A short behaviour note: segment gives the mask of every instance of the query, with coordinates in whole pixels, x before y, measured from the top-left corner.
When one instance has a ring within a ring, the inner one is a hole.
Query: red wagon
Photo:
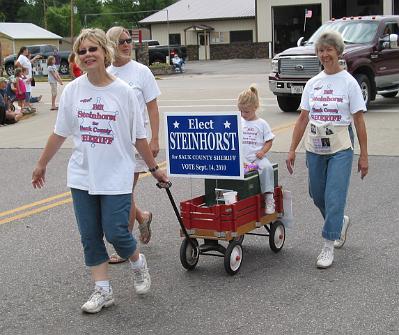
[[[243,258],[243,250],[242,245],[245,235],[255,235],[268,236],[270,248],[275,252],[279,252],[283,247],[285,240],[285,228],[280,218],[284,215],[282,187],[278,185],[276,176],[274,194],[276,213],[266,215],[265,213],[263,193],[260,193],[259,180],[257,175],[251,175],[243,181],[231,180],[225,180],[219,181],[219,186],[228,186],[232,189],[239,189],[237,202],[229,205],[218,202],[214,191],[201,196],[180,203],[180,215],[169,189],[166,189],[177,217],[181,226],[181,232],[184,237],[180,250],[180,259],[184,268],[191,270],[195,268],[199,260],[199,255],[208,255],[224,257],[224,266],[227,273],[234,275],[239,271]],[[266,232],[260,233],[253,232],[254,230],[265,227]],[[228,243],[227,248],[219,242],[224,241]],[[255,184],[253,192],[246,192]],[[198,239],[203,239],[205,243],[199,244]],[[253,179],[253,184],[247,182],[249,178]],[[275,177],[278,172],[275,168]]]

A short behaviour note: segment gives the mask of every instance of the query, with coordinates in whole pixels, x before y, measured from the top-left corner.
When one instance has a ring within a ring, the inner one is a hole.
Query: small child
[[[268,123],[256,115],[256,111],[260,106],[258,92],[255,86],[251,85],[249,88],[241,92],[238,98],[238,107],[241,113],[242,132],[244,161],[246,167],[256,165],[258,169],[261,187],[261,191],[265,194],[265,214],[271,214],[275,212],[275,206],[273,194],[274,192],[274,174],[272,165],[266,157],[267,152],[271,149],[273,140],[275,136],[272,132]]]
[[[58,110],[58,107],[55,105],[57,93],[57,82],[61,84],[59,85],[63,85],[63,84],[62,80],[57,70],[57,68],[55,62],[55,57],[53,56],[49,56],[47,60],[48,72],[48,81],[50,85],[51,89],[52,100],[51,109],[49,110]]]
[[[15,80],[14,85],[16,98],[18,105],[21,109],[22,110],[24,110],[25,106],[26,91],[26,87],[25,83],[23,79],[23,72],[22,68],[16,68],[15,71]]]

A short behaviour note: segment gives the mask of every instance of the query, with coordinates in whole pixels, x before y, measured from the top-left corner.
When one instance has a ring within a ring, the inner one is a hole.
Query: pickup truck
[[[149,60],[149,65],[156,62],[162,63],[166,63],[166,58],[170,52],[170,63],[172,65],[171,60],[176,52],[180,58],[186,59],[187,55],[186,47],[178,45],[160,45],[157,40],[142,40],[142,44],[148,44]],[[136,49],[140,46],[138,41],[134,41]]]
[[[47,59],[49,55],[54,55],[54,51],[57,49],[55,45],[43,44],[41,45],[32,45],[26,46],[30,52],[33,57],[39,54],[42,56],[42,59]],[[58,55],[60,56],[60,63],[59,72],[64,75],[69,74],[69,66],[68,57],[70,53],[69,51],[58,51]],[[14,66],[17,58],[15,54],[5,57],[4,62],[4,66],[6,73],[10,76],[14,74]]]
[[[315,43],[321,33],[327,30],[333,30],[341,33],[345,43],[345,49],[340,63],[359,83],[366,104],[375,99],[377,94],[387,97],[395,97],[399,90],[399,48],[398,44],[399,24],[399,16],[368,16],[364,17],[354,17],[330,20],[324,24],[311,36],[309,40],[304,42],[302,37],[298,40],[297,47],[290,48],[278,54],[272,59],[271,72],[268,77],[270,90],[276,95],[279,107],[285,112],[298,111],[304,86],[309,79],[321,71],[322,67],[315,53]]]

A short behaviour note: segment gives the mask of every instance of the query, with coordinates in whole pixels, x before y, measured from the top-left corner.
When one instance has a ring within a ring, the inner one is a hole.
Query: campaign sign
[[[244,179],[242,158],[240,154],[241,144],[241,115],[237,112],[197,112],[189,114],[172,113],[165,113],[166,149],[168,168],[168,174],[171,176],[224,179]]]

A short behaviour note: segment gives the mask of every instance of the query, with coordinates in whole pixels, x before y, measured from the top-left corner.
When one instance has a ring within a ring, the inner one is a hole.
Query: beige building
[[[0,22],[0,39],[2,55],[4,57],[8,56],[8,55],[17,53],[22,46],[30,45],[43,44],[50,44],[54,45],[59,49],[59,43],[62,37],[31,23],[16,23]]]
[[[202,60],[213,59],[242,58],[271,57],[275,54],[295,45],[298,39],[303,36],[307,39],[323,23],[334,17],[336,18],[366,15],[399,15],[399,0],[180,0],[174,4],[144,19],[140,23],[151,29],[151,38],[165,45],[170,44],[186,45],[189,59],[198,59]]]

